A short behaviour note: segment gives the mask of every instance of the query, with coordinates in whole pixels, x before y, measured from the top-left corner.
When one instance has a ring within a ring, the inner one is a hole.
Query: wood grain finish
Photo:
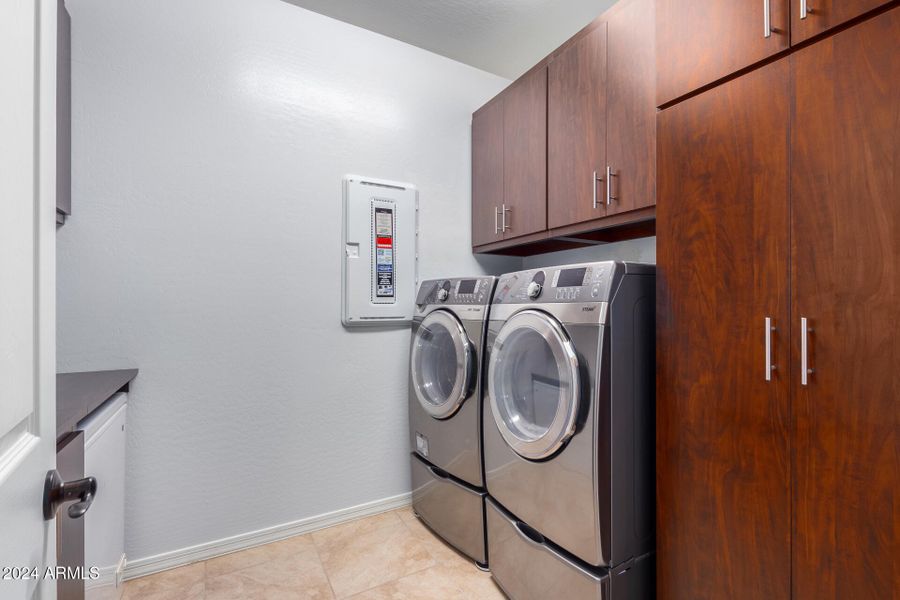
[[[621,5],[610,13],[608,24],[607,150],[607,161],[614,175],[610,184],[613,197],[607,212],[613,214],[650,206],[656,204],[656,88],[654,39],[655,27],[655,0],[632,0]]]
[[[508,211],[506,217],[507,230],[504,235],[505,239],[522,236],[547,229],[547,69],[543,68],[527,73],[503,92],[503,180],[504,202]]]
[[[801,0],[791,0],[791,40],[794,45],[808,39],[884,5],[889,4],[890,0],[807,0],[808,9],[806,18],[801,18]]]
[[[657,476],[658,594],[661,599],[783,599],[790,594],[790,414],[788,368],[789,329],[788,266],[789,63],[783,59],[660,112],[658,122],[658,315]],[[778,330],[773,336],[776,376],[772,382],[765,381],[764,318],[772,317]]]
[[[550,228],[565,226],[606,215],[602,178],[606,169],[607,119],[607,24],[604,22],[566,49],[549,64],[548,74],[548,220]]]
[[[792,136],[792,297],[794,336],[791,378],[794,385],[794,494],[793,583],[794,599],[900,599],[900,435],[900,337],[896,334],[900,315],[900,90],[900,7],[799,51],[792,56],[794,98]],[[800,317],[810,318],[810,365],[814,370],[807,387],[800,385]]]
[[[656,0],[657,107],[662,105],[787,49],[790,41],[789,30],[790,23],[788,0],[770,0],[772,26],[774,30],[769,38],[764,37],[764,0]]]
[[[476,246],[502,240],[503,236],[496,227],[496,214],[503,202],[503,143],[504,137],[503,102],[500,98],[473,115],[472,124],[472,245]]]

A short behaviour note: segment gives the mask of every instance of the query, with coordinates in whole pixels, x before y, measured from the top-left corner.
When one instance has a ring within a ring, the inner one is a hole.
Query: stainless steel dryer
[[[501,276],[491,308],[485,355],[484,450],[487,489],[491,499],[487,505],[488,539],[492,574],[503,589],[516,600],[554,597],[612,599],[653,597],[654,502],[655,266],[633,263],[605,262],[525,271]]]
[[[432,530],[483,567],[487,561],[485,537],[484,504],[485,498],[482,453],[481,363],[489,304],[497,280],[493,277],[424,281],[417,294],[410,353],[409,411],[413,496],[413,510]]]

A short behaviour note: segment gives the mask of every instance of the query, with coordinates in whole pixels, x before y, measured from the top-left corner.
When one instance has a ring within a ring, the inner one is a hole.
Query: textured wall
[[[528,257],[523,260],[524,269],[534,268],[594,261],[617,260],[651,263],[656,264],[656,237],[645,238],[595,246]]]
[[[138,366],[141,371],[131,393],[127,494],[127,554],[134,560],[399,494],[408,490],[406,392],[408,330],[346,331],[339,325],[341,176],[348,172],[415,183],[420,188],[421,277],[513,270],[522,264],[518,259],[473,259],[469,250],[470,114],[508,83],[501,78],[276,0],[167,0],[155,1],[79,0],[68,2],[73,18],[74,215],[59,232],[58,357],[60,371]]]

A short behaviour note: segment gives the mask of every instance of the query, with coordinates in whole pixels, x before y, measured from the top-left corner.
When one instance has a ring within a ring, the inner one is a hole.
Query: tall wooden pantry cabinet
[[[661,110],[658,116],[658,497],[658,593],[660,598],[858,600],[900,599],[900,142],[900,7],[892,7]]]

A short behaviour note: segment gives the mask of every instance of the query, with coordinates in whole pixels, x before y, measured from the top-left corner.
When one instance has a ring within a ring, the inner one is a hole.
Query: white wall
[[[68,0],[73,22],[73,137],[74,215],[59,232],[58,353],[60,371],[140,367],[131,395],[126,553],[133,560],[408,492],[406,391],[408,330],[348,332],[339,325],[341,176],[347,172],[412,182],[420,188],[422,277],[513,270],[522,265],[519,259],[473,258],[470,252],[470,113],[509,83],[498,77],[276,0],[159,0],[155,1]]]
[[[523,262],[523,269],[529,269],[542,267],[594,261],[617,260],[651,263],[656,264],[656,236],[620,242],[539,255],[525,258]]]

